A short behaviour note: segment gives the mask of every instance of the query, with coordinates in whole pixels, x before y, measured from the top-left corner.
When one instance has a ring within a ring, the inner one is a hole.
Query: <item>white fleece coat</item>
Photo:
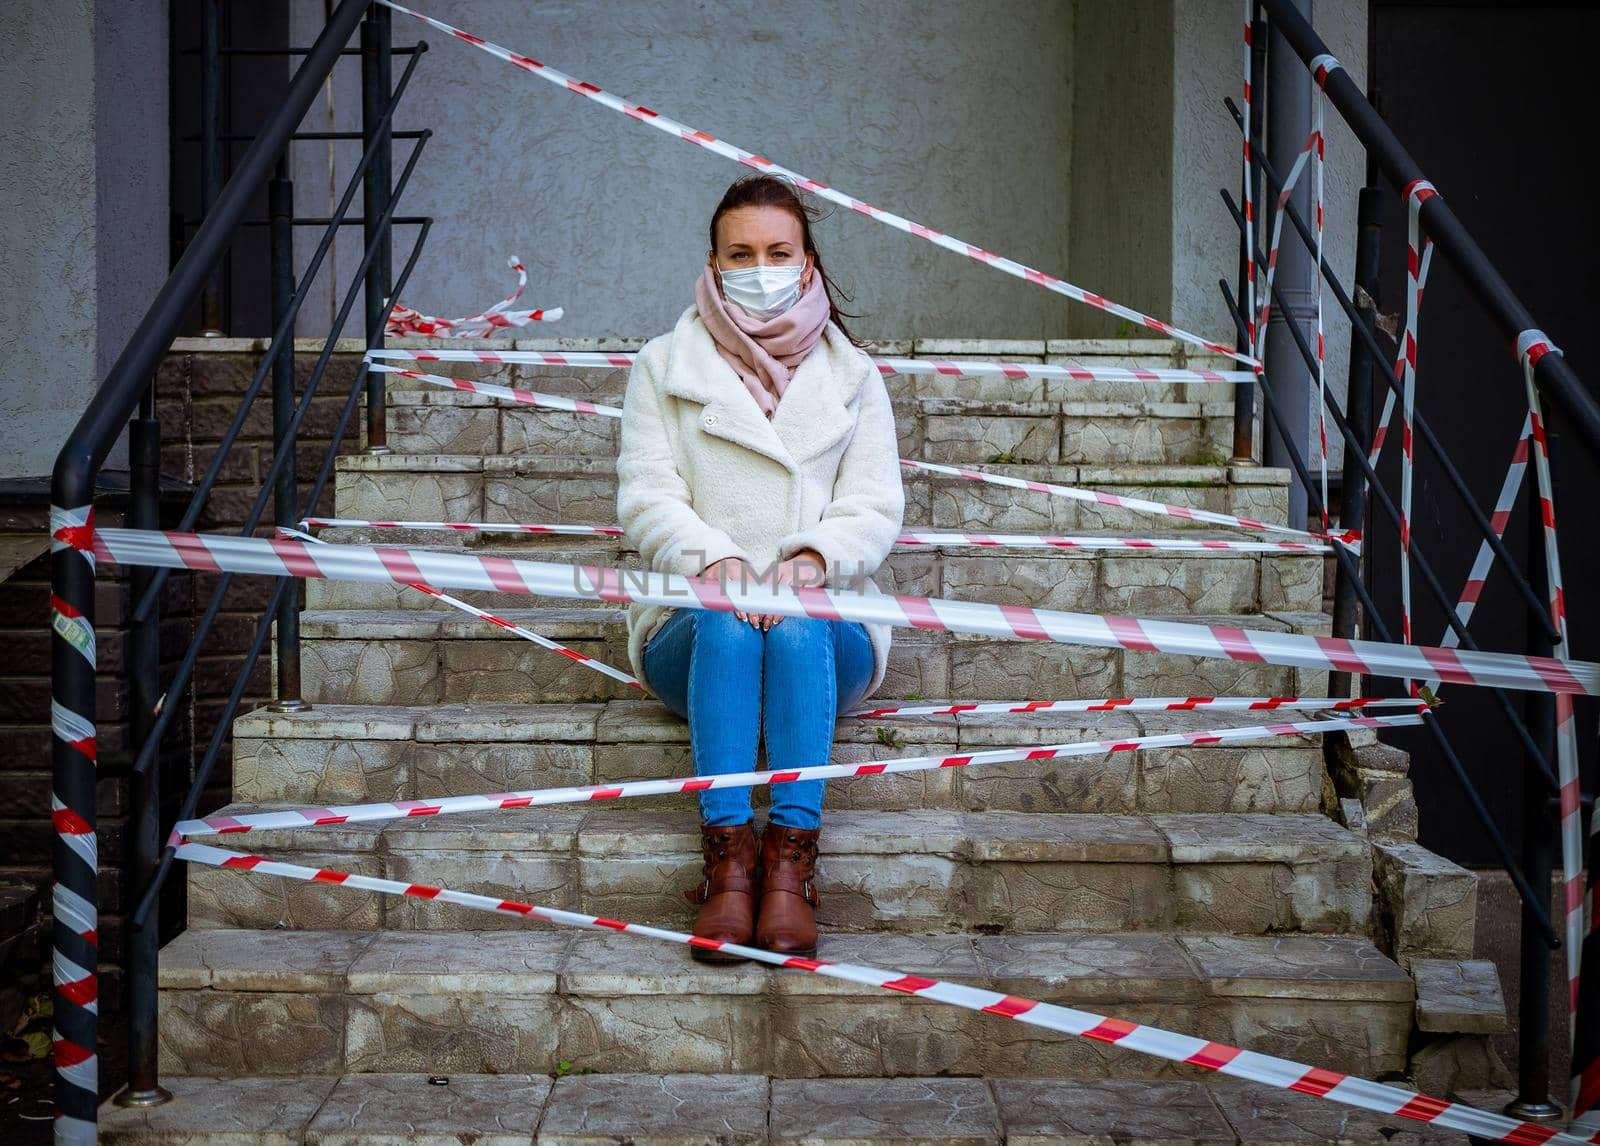
[[[825,557],[828,588],[859,586],[867,594],[882,593],[871,578],[887,556],[902,528],[904,496],[893,415],[885,383],[865,352],[853,346],[832,321],[794,373],[772,419],[768,420],[716,347],[695,306],[685,309],[671,332],[647,341],[636,359],[625,391],[618,468],[618,521],[648,569],[692,576],[725,557],[743,557],[759,573],[809,547]],[[642,665],[645,643],[673,611],[666,606],[633,604],[627,609],[628,653],[634,675],[649,687]],[[867,624],[875,660],[868,695],[878,687],[885,673],[892,625]]]

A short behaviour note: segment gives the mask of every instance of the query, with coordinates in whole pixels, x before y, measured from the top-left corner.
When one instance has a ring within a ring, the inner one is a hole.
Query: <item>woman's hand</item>
[[[741,585],[752,583],[754,579],[753,572],[741,557],[728,557],[715,562],[705,568],[698,576],[705,578],[715,578],[725,589],[729,580],[737,578]],[[753,622],[750,615],[742,611],[734,609],[735,616],[740,620]]]
[[[824,558],[814,550],[806,549],[798,552],[791,558],[774,566],[771,576],[774,584],[796,588],[818,587],[824,583],[826,565]],[[784,619],[782,614],[756,614],[752,623],[765,632]]]
[[[726,585],[726,578],[739,578],[741,584],[771,583],[798,588],[814,587],[823,584],[825,573],[825,560],[816,551],[807,549],[796,553],[793,557],[774,566],[766,582],[752,572],[741,558],[731,557],[712,563],[699,576],[717,579]],[[783,614],[749,613],[735,609],[734,614],[738,618],[765,632],[783,619]]]

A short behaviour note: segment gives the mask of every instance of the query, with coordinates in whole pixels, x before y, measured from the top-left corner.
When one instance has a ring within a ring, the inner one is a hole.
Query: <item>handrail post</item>
[[[222,62],[220,46],[220,0],[202,0],[201,10],[200,95],[201,125],[201,221],[209,216],[219,196],[222,183],[220,141],[221,78]],[[201,294],[202,335],[219,338],[224,333],[220,293],[220,270],[214,267]]]
[[[1374,321],[1377,309],[1381,246],[1382,197],[1379,188],[1367,187],[1359,191],[1353,301],[1360,317]],[[1361,450],[1369,447],[1373,359],[1358,331],[1352,327],[1346,407],[1347,422]],[[1365,525],[1366,493],[1364,470],[1351,442],[1345,441],[1339,511],[1341,529],[1363,532]],[[1356,637],[1359,611],[1356,587],[1346,566],[1340,563],[1336,572],[1332,632],[1336,638],[1349,639]],[[1352,675],[1344,670],[1329,674],[1329,696],[1351,696]]]
[[[1507,1113],[1530,1121],[1555,1122],[1564,1112],[1550,1097],[1550,1027],[1551,951],[1530,919],[1528,906],[1524,904],[1520,923],[1519,1018],[1518,1043],[1518,1091],[1516,1099],[1505,1108]],[[1532,761],[1522,768],[1522,865],[1527,881],[1549,908],[1554,867],[1552,838],[1556,829],[1549,796]],[[1553,695],[1531,692],[1525,695],[1525,724],[1548,760],[1555,757],[1555,713]],[[1530,481],[1525,501],[1529,515],[1527,567],[1530,579],[1537,585],[1547,577],[1543,536],[1539,527],[1543,512],[1536,483]],[[1529,625],[1527,651],[1538,656],[1551,656],[1552,646],[1539,628]]]
[[[1264,88],[1261,83],[1265,73],[1267,29],[1257,4],[1251,27],[1251,67],[1250,80],[1256,89],[1249,105],[1249,122],[1245,125],[1248,135],[1245,142],[1250,154],[1248,174],[1250,196],[1248,200],[1260,212],[1263,183],[1259,162],[1252,141],[1263,137],[1265,126]],[[1251,466],[1258,464],[1255,454],[1255,383],[1236,385],[1234,392],[1233,446],[1229,464]],[[1255,252],[1254,238],[1260,232],[1256,220],[1247,220],[1248,231],[1241,231],[1239,297],[1242,301],[1250,296],[1246,286]],[[1257,348],[1247,345],[1247,335],[1242,333],[1237,341],[1240,351],[1254,356]]]
[[[173,1095],[160,1085],[158,1075],[158,981],[159,915],[154,909],[141,925],[130,921],[127,942],[128,1082],[114,1100],[121,1107],[151,1107],[170,1101]],[[153,731],[160,692],[160,606],[132,621],[127,658],[130,710],[130,743],[142,746]],[[153,388],[136,419],[129,423],[130,505],[129,523],[134,529],[155,530],[161,528],[159,505],[160,429],[154,414]],[[132,890],[142,889],[153,876],[160,859],[162,841],[159,834],[161,764],[159,755],[150,769],[131,775],[129,885]],[[131,599],[141,598],[152,580],[154,569],[135,566],[130,572]]]
[[[52,481],[51,531],[52,719],[53,912],[55,1113],[56,1141],[74,1146],[95,1146],[98,1101],[98,851],[96,841],[96,720],[95,571],[93,552],[93,492],[98,465],[95,457],[62,451]]]
[[[274,487],[275,523],[287,526],[298,524],[298,495],[295,453],[298,444],[292,430],[295,401],[294,327],[291,321],[277,345],[272,366],[273,454],[286,455]],[[277,330],[288,314],[295,291],[293,240],[294,195],[286,158],[280,157],[274,179],[269,184],[271,328]],[[299,628],[300,588],[295,584],[283,596],[276,619],[276,696],[268,707],[277,712],[302,711],[308,707],[302,699]]]
[[[391,281],[391,232],[380,220],[388,204],[392,179],[391,127],[379,123],[391,97],[391,13],[387,7],[375,4],[361,24],[363,146],[372,146],[376,138],[377,149],[365,178],[363,190],[364,241],[368,250],[378,245],[380,255],[371,262],[365,281],[365,334],[368,348],[381,347],[384,341],[383,316]],[[367,454],[388,454],[386,442],[386,376],[381,372],[369,371],[366,378]]]

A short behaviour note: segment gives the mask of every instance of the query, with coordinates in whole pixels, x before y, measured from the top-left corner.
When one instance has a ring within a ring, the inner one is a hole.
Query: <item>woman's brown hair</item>
[[[730,185],[712,215],[709,227],[710,250],[717,250],[717,225],[722,215],[733,209],[747,207],[776,207],[787,211],[797,219],[802,231],[804,251],[810,254],[816,271],[821,277],[829,299],[831,320],[854,346],[863,347],[863,341],[853,336],[843,322],[842,317],[856,318],[861,317],[842,310],[837,299],[849,300],[850,296],[840,290],[825,271],[821,254],[814,241],[810,223],[823,215],[822,211],[803,200],[798,189],[788,180],[770,174],[758,173],[740,178]]]

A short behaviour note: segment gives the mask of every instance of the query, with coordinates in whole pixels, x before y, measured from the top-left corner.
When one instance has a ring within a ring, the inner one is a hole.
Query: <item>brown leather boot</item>
[[[813,884],[818,852],[819,830],[805,830],[769,823],[763,834],[759,875],[761,892],[759,916],[755,931],[756,946],[784,954],[809,956],[816,954],[817,934],[814,913],[819,901]]]
[[[755,908],[758,894],[757,865],[757,842],[752,823],[742,825],[713,827],[701,824],[704,878],[701,884],[685,893],[686,900],[700,905],[691,933],[700,938],[749,945],[753,937]],[[747,961],[741,956],[731,955],[709,948],[691,947],[692,958],[709,963],[733,963]]]

